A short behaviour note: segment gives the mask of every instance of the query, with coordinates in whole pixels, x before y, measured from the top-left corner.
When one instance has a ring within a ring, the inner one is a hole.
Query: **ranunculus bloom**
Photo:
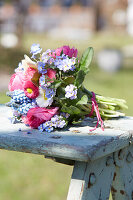
[[[32,81],[32,82],[35,86],[39,86],[39,79],[41,74],[39,73],[37,69],[30,67],[25,71],[24,80],[24,82],[28,81]]]
[[[25,79],[30,80],[34,77],[33,76],[37,71],[38,70],[30,67],[25,71]]]
[[[37,96],[38,98],[39,92],[39,88],[33,84],[30,80],[28,81],[29,80],[25,81],[24,81],[23,85],[23,89],[26,96],[30,98],[35,99]]]
[[[18,90],[18,89],[23,90],[23,88],[24,74],[21,72],[16,72],[16,73],[12,75],[8,86],[10,92],[11,91]]]
[[[27,116],[24,120],[24,123],[29,125],[30,127],[34,128],[38,128],[39,125],[45,122],[50,120],[56,113],[57,115],[58,107],[53,108],[49,109],[45,108],[37,107],[36,108],[32,108],[28,111]]]
[[[49,68],[48,70],[47,68],[47,73],[46,74],[49,78],[50,79],[51,79],[50,83],[51,81],[52,83],[52,79],[56,79],[56,71],[53,69]]]
[[[58,47],[55,51],[54,53],[53,51],[53,55],[54,57],[56,53],[57,56],[60,56],[61,52],[63,51],[64,54],[69,56],[70,58],[75,57],[77,57],[78,50],[74,48],[71,49],[69,46],[64,46],[59,48]]]

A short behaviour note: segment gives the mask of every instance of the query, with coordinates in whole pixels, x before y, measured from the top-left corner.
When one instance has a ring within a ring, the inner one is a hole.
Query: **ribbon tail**
[[[104,132],[104,128],[103,121],[100,115],[98,105],[95,98],[95,94],[96,93],[92,92],[92,109],[90,114],[89,115],[89,116],[93,116],[92,115],[95,109],[95,111],[97,119],[97,123],[94,129],[89,130],[92,131],[96,130],[96,129],[98,126],[100,120],[101,124],[101,128]]]

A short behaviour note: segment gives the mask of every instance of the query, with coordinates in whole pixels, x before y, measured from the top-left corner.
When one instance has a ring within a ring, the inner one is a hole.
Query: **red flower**
[[[33,84],[30,80],[26,80],[28,81],[24,81],[23,85],[23,89],[26,96],[30,98],[35,99],[37,96],[38,98],[39,92],[39,88]]]
[[[11,91],[18,90],[18,89],[23,90],[23,88],[24,74],[21,72],[16,72],[16,73],[12,75],[8,86],[10,92]]]
[[[29,125],[30,127],[34,128],[38,128],[39,125],[49,120],[56,114],[57,114],[58,108],[58,107],[53,108],[49,109],[45,108],[37,107],[36,108],[32,108],[28,111],[27,116],[24,120],[24,123]]]

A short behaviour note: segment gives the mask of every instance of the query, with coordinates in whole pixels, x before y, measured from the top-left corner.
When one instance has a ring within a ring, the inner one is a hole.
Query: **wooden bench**
[[[116,120],[105,121],[105,131],[102,131],[99,127],[96,131],[89,133],[90,127],[94,127],[94,120],[90,120],[86,119],[82,124],[67,128],[69,129],[58,131],[51,133],[41,133],[37,130],[31,129],[23,124],[11,124],[8,118],[10,109],[4,106],[0,106],[0,149],[3,149],[43,155],[48,158],[53,158],[55,161],[66,164],[74,165],[71,181],[68,194],[67,200],[107,200],[111,190],[113,200],[133,200],[133,137],[132,139],[133,131],[133,117],[127,117]]]

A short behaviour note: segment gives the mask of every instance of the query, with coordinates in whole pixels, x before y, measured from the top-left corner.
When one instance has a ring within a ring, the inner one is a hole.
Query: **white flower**
[[[77,87],[72,84],[68,85],[67,85],[65,89],[66,94],[65,95],[66,98],[70,98],[72,100],[77,98]]]
[[[45,89],[42,89],[40,86],[39,88],[39,95],[36,99],[37,105],[41,107],[46,107],[51,105],[53,101],[53,97],[51,98],[47,98],[45,93],[46,93]]]
[[[24,71],[24,72],[30,67],[37,69],[37,66],[35,62],[30,59],[27,55],[24,55],[24,59],[20,62],[22,63],[19,63],[19,67],[15,70],[15,72],[20,71]]]

